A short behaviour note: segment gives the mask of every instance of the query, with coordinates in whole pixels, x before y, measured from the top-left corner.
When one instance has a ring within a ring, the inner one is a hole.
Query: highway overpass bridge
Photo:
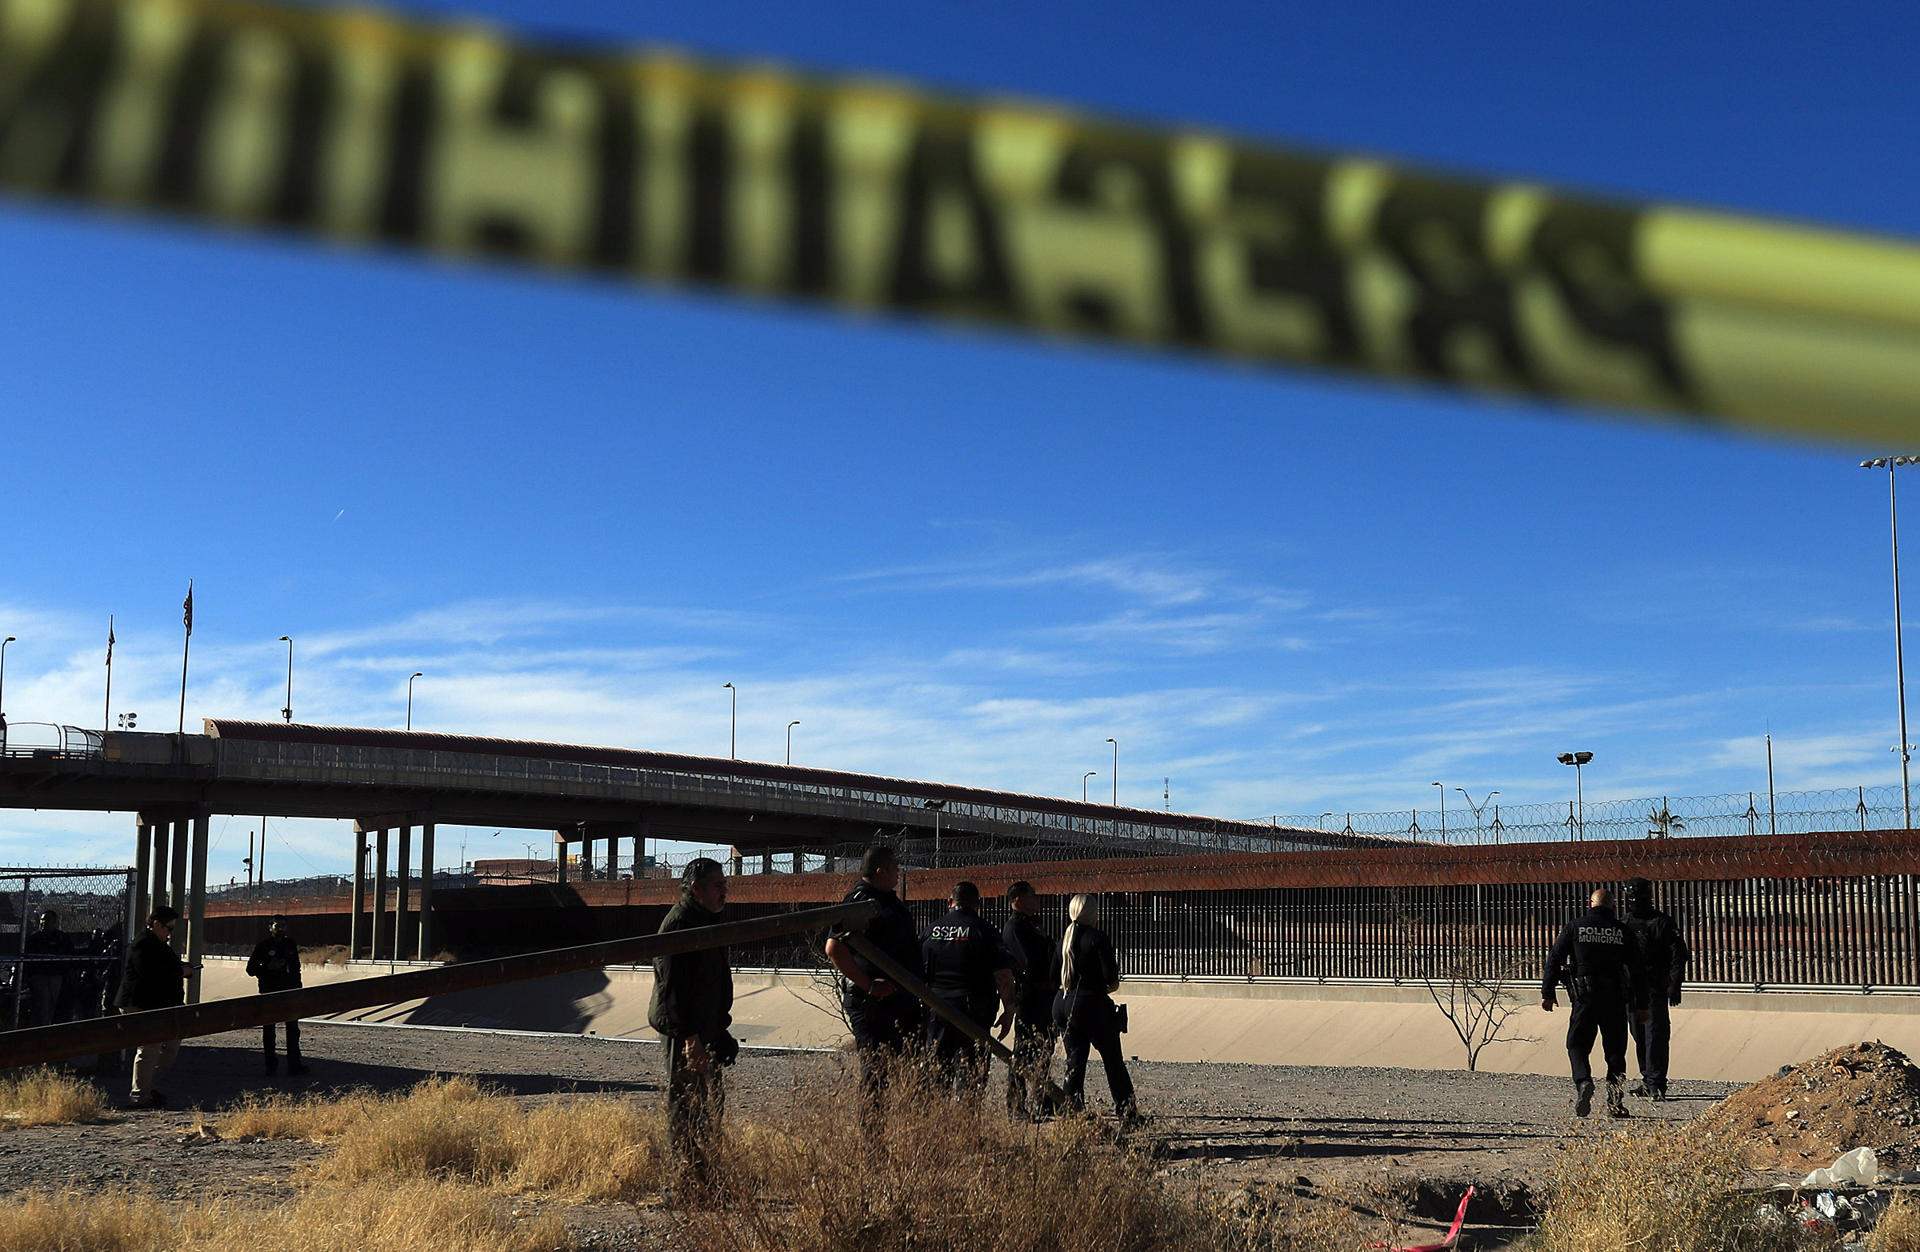
[[[883,838],[911,865],[946,866],[973,863],[1212,852],[1280,852],[1382,845],[1374,838],[837,771],[670,753],[418,732],[207,719],[202,734],[102,733],[61,727],[43,742],[18,728],[0,760],[0,807],[136,813],[134,917],[165,900],[188,914],[188,953],[203,945],[207,829],[214,814],[352,820],[354,919],[361,919],[363,895],[372,894],[371,935],[352,937],[376,956],[432,951],[432,889],[437,825],[482,826],[552,832],[562,873],[576,844],[580,876],[603,877],[626,839],[639,865],[648,841],[673,840],[732,847],[736,859],[790,857],[796,870],[808,854],[831,856]],[[413,929],[408,920],[410,877],[418,889]],[[419,831],[418,869],[410,846]]]

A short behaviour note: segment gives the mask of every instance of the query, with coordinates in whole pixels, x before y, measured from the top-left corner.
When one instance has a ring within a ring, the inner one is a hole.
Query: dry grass
[[[1548,1205],[1538,1232],[1526,1246],[1534,1252],[1587,1252],[1599,1249],[1633,1248],[1645,1252],[1781,1252],[1788,1249],[1836,1246],[1831,1237],[1807,1234],[1788,1223],[1762,1220],[1755,1198],[1732,1190],[1743,1175],[1738,1142],[1688,1126],[1646,1134],[1599,1133],[1576,1139],[1556,1165],[1548,1188]]]
[[[334,1143],[337,1149],[319,1166],[320,1177],[343,1183],[383,1183],[424,1178],[457,1180],[506,1192],[543,1192],[573,1202],[632,1200],[658,1190],[668,1157],[658,1116],[646,1114],[627,1101],[607,1098],[574,1098],[530,1109],[465,1077],[430,1079],[401,1094],[356,1093],[337,1099],[292,1099],[281,1095],[250,1099],[216,1124],[224,1138],[253,1135]]]
[[[1897,1196],[1878,1222],[1869,1244],[1872,1252],[1920,1252],[1920,1204],[1907,1194]]]
[[[107,1108],[105,1092],[92,1083],[52,1068],[38,1068],[0,1074],[0,1126],[17,1127],[99,1121]]]
[[[1170,1194],[1156,1178],[1152,1161],[1088,1118],[1069,1118],[1038,1128],[1010,1124],[998,1110],[971,1107],[944,1097],[914,1069],[903,1069],[893,1082],[878,1130],[870,1136],[862,1128],[859,1098],[848,1081],[797,1094],[797,1108],[778,1126],[732,1126],[716,1186],[724,1208],[693,1220],[690,1231],[701,1248],[793,1249],[797,1252],[862,1252],[897,1248],[1007,1252],[1074,1247],[1123,1250],[1171,1247],[1225,1247],[1226,1226],[1200,1208]]]
[[[520,1222],[482,1193],[450,1183],[418,1181],[401,1186],[312,1190],[287,1206],[267,1210],[239,1209],[226,1201],[194,1206],[162,1201],[149,1194],[120,1192],[92,1195],[31,1193],[0,1209],[0,1248],[54,1252],[252,1252],[262,1248],[300,1248],[304,1252],[417,1252],[424,1247],[446,1252],[544,1252],[572,1246],[559,1219],[550,1215]]]
[[[321,947],[302,949],[300,953],[300,964],[317,966],[331,964],[344,966],[348,960],[348,950],[346,945],[335,944]]]

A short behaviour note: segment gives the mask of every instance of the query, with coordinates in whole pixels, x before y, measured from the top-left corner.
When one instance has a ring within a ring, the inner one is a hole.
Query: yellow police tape
[[[0,0],[0,185],[14,191],[606,274],[994,323],[1707,418],[1828,441],[1887,443],[1920,432],[1920,249],[1909,243],[1682,209],[1599,202],[1531,184],[1436,176],[1370,160],[1254,146],[1204,131],[1126,127],[1024,102],[956,101],[881,82],[815,79],[653,53],[607,54],[520,44],[482,27],[414,25],[361,10],[298,9],[223,0]]]

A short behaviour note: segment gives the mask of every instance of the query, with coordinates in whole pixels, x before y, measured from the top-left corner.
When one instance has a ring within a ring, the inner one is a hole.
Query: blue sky
[[[180,597],[193,576],[198,608],[187,716],[277,717],[291,633],[299,720],[398,726],[415,669],[417,727],[726,754],[729,680],[740,687],[740,754],[778,761],[793,718],[795,762],[1064,795],[1110,788],[1108,735],[1121,741],[1121,797],[1227,816],[1425,807],[1435,779],[1516,802],[1567,798],[1557,751],[1590,748],[1589,798],[1764,789],[1763,734],[1772,731],[1782,790],[1896,781],[1885,483],[1853,449],[1752,441],[1690,428],[1122,352],[386,257],[0,200],[0,487],[8,538],[0,598],[9,719],[99,724],[106,615],[118,615],[114,707],[171,730],[178,694]],[[1920,236],[1912,179],[1916,15],[1892,6],[1532,6],[1044,4],[526,4],[407,5],[493,16],[518,31],[882,74],[1500,175]],[[0,812],[0,861],[116,861],[131,851],[130,817]],[[341,827],[276,822],[275,874],[347,868]],[[238,874],[247,824],[218,821],[213,877]]]

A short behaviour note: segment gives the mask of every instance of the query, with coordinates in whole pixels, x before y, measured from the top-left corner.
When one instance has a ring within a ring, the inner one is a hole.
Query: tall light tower
[[[410,731],[411,727],[411,712],[413,701],[413,687],[414,681],[423,676],[423,672],[415,672],[408,678],[407,691],[406,722],[406,729]]]
[[[1114,738],[1110,737],[1105,740],[1113,747],[1113,771],[1112,775],[1113,789],[1113,806],[1118,808],[1117,779],[1117,742]]]
[[[793,728],[801,724],[798,719],[790,721],[787,727],[786,744],[786,764],[791,765],[792,734]]]
[[[286,681],[285,704],[282,710],[284,722],[291,723],[291,686],[293,670],[293,642],[290,636],[282,635],[278,640],[288,643]]]
[[[733,683],[727,681],[722,687],[730,691],[730,759],[737,759],[737,689]]]
[[[1581,769],[1592,760],[1593,754],[1590,750],[1560,753],[1557,759],[1562,764],[1574,767],[1576,771],[1577,804],[1575,825],[1578,839],[1584,842],[1584,807]]]
[[[1895,486],[1895,472],[1898,467],[1920,463],[1920,456],[1898,455],[1870,459],[1860,463],[1862,468],[1884,468],[1888,471],[1896,657],[1896,685],[1900,740],[1896,749],[1900,754],[1902,770],[1903,828],[1913,829],[1910,783],[1910,758],[1912,746],[1909,742],[1904,693],[1904,668],[1897,535],[1897,500]]]

